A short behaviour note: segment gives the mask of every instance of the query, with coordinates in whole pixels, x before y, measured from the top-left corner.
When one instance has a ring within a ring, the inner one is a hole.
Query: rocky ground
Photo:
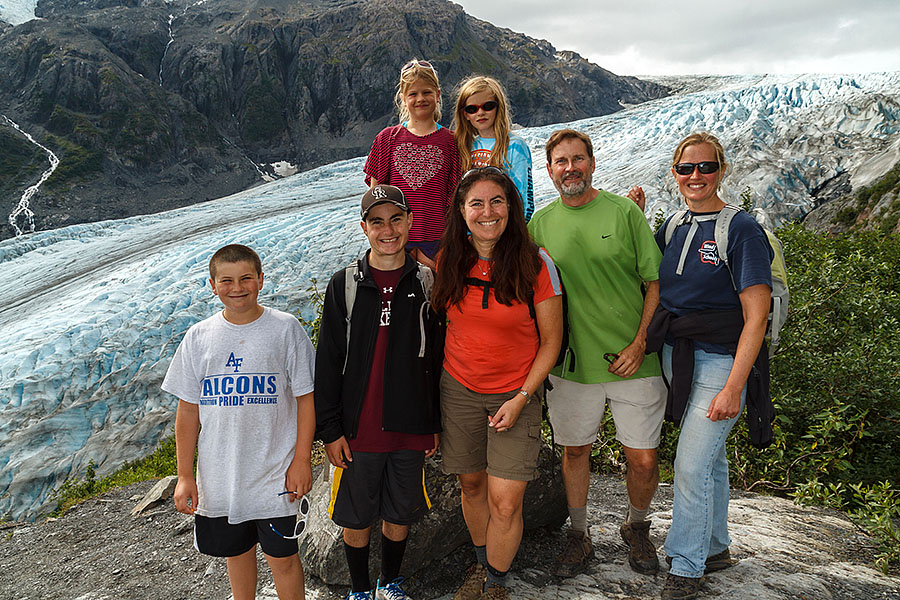
[[[154,483],[146,482],[113,491],[75,507],[63,517],[32,524],[3,524],[0,533],[0,597],[4,600],[140,600],[225,599],[230,597],[223,560],[201,556],[192,546],[191,519],[175,512],[170,500],[134,518],[129,513]],[[702,596],[740,600],[779,599],[900,599],[900,577],[883,575],[872,566],[873,542],[837,513],[803,508],[781,499],[735,493],[731,506],[732,553],[741,560],[734,568],[706,577]],[[629,570],[617,529],[627,500],[621,479],[605,476],[592,481],[589,517],[597,556],[585,573],[573,579],[559,580],[547,574],[553,558],[563,547],[564,531],[539,529],[527,533],[513,568],[513,597],[540,599],[657,599],[665,574],[647,577]],[[415,598],[449,599],[471,559],[470,550],[462,548],[410,578],[409,593]],[[652,536],[660,549],[671,519],[671,487],[662,486],[654,505]],[[323,600],[344,598],[346,587],[329,587],[310,576],[306,597]],[[274,586],[261,558],[259,598],[275,600]]]

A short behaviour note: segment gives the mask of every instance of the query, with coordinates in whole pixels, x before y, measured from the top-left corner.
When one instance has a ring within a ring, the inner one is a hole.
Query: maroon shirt
[[[403,267],[390,271],[380,271],[370,266],[370,271],[381,294],[382,308],[373,357],[357,430],[357,436],[348,442],[352,452],[390,452],[398,450],[430,450],[434,445],[434,437],[430,434],[410,434],[387,431],[382,429],[383,416],[384,370],[390,330],[391,306],[393,295],[403,272]]]

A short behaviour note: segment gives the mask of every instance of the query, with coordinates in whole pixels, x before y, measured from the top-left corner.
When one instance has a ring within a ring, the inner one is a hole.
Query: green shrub
[[[163,440],[152,454],[142,459],[126,463],[112,474],[97,480],[95,462],[90,460],[83,478],[75,477],[68,478],[51,495],[51,500],[57,503],[53,516],[60,516],[73,506],[87,499],[112,489],[151,479],[156,479],[176,474],[175,437],[171,436]]]

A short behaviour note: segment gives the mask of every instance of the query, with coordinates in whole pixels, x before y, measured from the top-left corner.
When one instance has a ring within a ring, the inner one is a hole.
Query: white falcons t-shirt
[[[296,505],[289,502],[288,495],[278,496],[284,489],[285,474],[294,456],[297,436],[297,398],[314,390],[314,349],[305,331],[294,316],[266,307],[261,317],[248,324],[236,325],[226,321],[221,312],[192,326],[177,349],[161,388],[187,402],[198,404],[201,427],[198,443],[197,479],[199,496],[197,514],[207,517],[228,517],[229,523],[288,516],[296,513]]]

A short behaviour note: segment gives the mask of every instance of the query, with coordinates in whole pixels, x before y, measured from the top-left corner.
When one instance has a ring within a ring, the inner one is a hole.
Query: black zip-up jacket
[[[327,444],[344,436],[349,440],[356,436],[362,404],[371,368],[381,313],[381,296],[369,269],[368,253],[358,261],[360,279],[353,307],[349,356],[346,329],[345,268],[338,271],[331,279],[326,291],[316,355],[315,384],[316,436]],[[431,309],[419,279],[417,263],[407,255],[402,275],[392,299],[390,329],[385,366],[382,426],[384,430],[413,434],[428,434],[441,432],[439,401],[439,381],[443,359],[443,322]],[[419,357],[424,336],[424,356]]]

